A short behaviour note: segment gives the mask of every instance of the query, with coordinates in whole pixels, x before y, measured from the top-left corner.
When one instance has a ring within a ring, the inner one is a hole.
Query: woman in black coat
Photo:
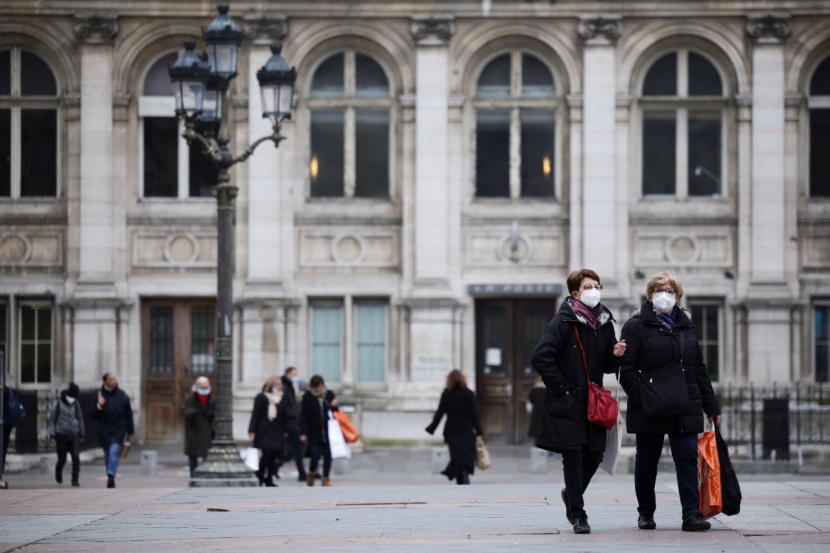
[[[639,511],[638,528],[647,530],[656,528],[653,515],[656,508],[655,487],[658,463],[661,455],[665,435],[668,434],[675,465],[683,518],[682,531],[706,531],[711,524],[703,519],[699,509],[697,437],[704,429],[702,412],[706,413],[710,420],[720,421],[720,408],[708,374],[689,314],[677,305],[683,294],[683,289],[675,276],[665,271],[653,276],[647,284],[647,300],[624,326],[621,334],[629,346],[622,361],[620,382],[629,397],[626,419],[627,432],[636,434],[635,485]],[[689,407],[685,411],[674,415],[651,417],[644,415],[640,400],[640,374],[646,377],[655,370],[683,364]]]
[[[274,376],[267,379],[261,391],[255,398],[249,426],[249,435],[253,440],[253,447],[260,449],[262,453],[259,463],[259,469],[255,472],[261,486],[275,487],[274,477],[278,477],[278,468],[277,461],[284,447],[287,417],[282,400],[283,396],[281,380],[279,376]]]
[[[577,329],[583,345],[591,381],[601,386],[604,373],[615,373],[625,350],[625,341],[617,342],[611,312],[600,303],[602,286],[598,275],[593,270],[584,269],[570,273],[566,281],[570,295],[562,304],[556,316],[546,327],[532,355],[531,363],[546,385],[545,407],[536,444],[539,448],[560,453],[562,457],[565,487],[560,494],[566,507],[566,516],[576,533],[590,533],[584,506],[583,495],[603,458],[607,430],[588,421],[587,416],[587,382],[586,369],[576,335]]]
[[[306,480],[308,486],[313,486],[320,458],[323,457],[323,467],[322,486],[326,487],[330,486],[330,474],[332,463],[332,457],[328,435],[328,422],[331,412],[337,410],[338,403],[333,391],[326,389],[323,377],[319,375],[313,375],[309,383],[309,387],[302,397],[300,423],[300,439],[302,443],[307,443],[310,457],[309,471]]]
[[[192,386],[192,393],[185,401],[181,409],[182,415],[185,420],[185,445],[184,452],[189,461],[190,477],[193,478],[197,467],[199,458],[206,459],[212,440],[215,415],[215,401],[211,394],[210,381],[206,376],[199,376]]]
[[[476,436],[483,435],[477,410],[475,394],[467,388],[466,378],[461,371],[454,369],[447,374],[446,384],[432,422],[425,430],[433,435],[445,413],[447,418],[443,434],[445,441],[448,445],[450,456],[450,462],[442,473],[450,480],[455,479],[458,485],[470,484],[469,476],[474,474],[476,455]]]

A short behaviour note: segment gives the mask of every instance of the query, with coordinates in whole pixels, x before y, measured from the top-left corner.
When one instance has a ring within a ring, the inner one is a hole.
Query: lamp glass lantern
[[[257,77],[261,89],[263,118],[270,118],[275,125],[286,119],[290,119],[293,102],[294,88],[296,77],[296,69],[290,66],[280,55],[281,47],[272,46],[272,55],[266,63],[257,73]]]
[[[203,109],[207,81],[209,74],[209,68],[201,55],[195,51],[195,42],[184,42],[185,50],[168,70],[174,90],[176,112],[177,116],[183,116],[187,118],[191,118],[201,113]]]
[[[232,79],[237,73],[238,51],[242,41],[244,34],[228,15],[229,6],[220,4],[217,8],[219,14],[203,32],[203,38],[205,42],[207,55],[211,73],[224,79]]]

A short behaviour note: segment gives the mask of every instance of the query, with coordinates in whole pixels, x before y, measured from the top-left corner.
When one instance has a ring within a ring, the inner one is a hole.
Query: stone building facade
[[[261,117],[257,73],[276,42],[298,74],[294,113],[278,150],[265,145],[235,170],[234,389],[235,433],[244,437],[251,400],[267,376],[295,364],[305,378],[321,373],[344,400],[356,403],[363,436],[379,440],[420,439],[449,369],[461,368],[476,389],[487,434],[514,444],[526,436],[525,396],[534,379],[527,357],[542,329],[566,295],[564,279],[571,270],[589,266],[602,276],[603,300],[621,324],[642,300],[648,276],[667,269],[679,275],[712,373],[719,384],[827,382],[830,364],[830,5],[817,1],[603,2],[556,1],[365,1],[232,2],[230,15],[246,35],[230,94],[232,149],[238,152],[271,129]],[[56,0],[6,0],[0,7],[0,340],[9,382],[38,390],[44,401],[68,380],[96,387],[103,372],[114,371],[134,401],[142,440],[180,440],[179,405],[196,375],[213,373],[217,230],[211,166],[180,138],[167,71],[187,39],[201,42],[201,31],[216,14],[211,3]]]

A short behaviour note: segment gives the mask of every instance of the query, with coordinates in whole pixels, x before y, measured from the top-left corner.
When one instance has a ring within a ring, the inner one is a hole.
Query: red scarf
[[[199,401],[203,408],[205,406],[210,396],[208,395],[203,395],[196,393],[198,394],[195,394]]]
[[[598,323],[598,318],[602,311],[602,303],[599,304],[592,309],[588,307],[577,299],[571,299],[571,306],[575,314],[584,318],[587,324],[591,329],[596,330]]]

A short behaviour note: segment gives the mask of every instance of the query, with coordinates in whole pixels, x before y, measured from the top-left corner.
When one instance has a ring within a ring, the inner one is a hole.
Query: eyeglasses
[[[583,287],[583,291],[594,290],[601,291],[602,289],[602,285],[598,284],[599,285],[594,285],[588,284]]]
[[[670,288],[661,288],[663,289],[658,289],[654,290],[654,293],[657,293],[664,292],[672,296],[676,296],[676,292],[674,289]]]

